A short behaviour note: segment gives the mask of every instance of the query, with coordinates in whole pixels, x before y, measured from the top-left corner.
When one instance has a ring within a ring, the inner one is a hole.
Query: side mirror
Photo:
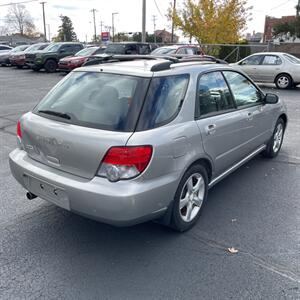
[[[264,102],[267,104],[274,104],[278,103],[279,99],[279,97],[275,94],[268,93],[265,95]]]

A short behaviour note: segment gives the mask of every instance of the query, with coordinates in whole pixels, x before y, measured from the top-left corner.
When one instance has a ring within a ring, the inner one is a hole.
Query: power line
[[[279,4],[279,5],[274,7],[268,10],[274,10],[286,4],[291,1],[293,0],[288,0],[283,3]]]
[[[40,1],[38,0],[26,0],[28,1],[14,2],[13,2],[5,4],[0,4],[0,7],[5,6],[9,6],[17,4],[21,4],[33,2]]]
[[[157,9],[157,10],[162,18],[164,18],[164,17],[160,10],[156,1],[157,0],[154,0],[155,5]]]

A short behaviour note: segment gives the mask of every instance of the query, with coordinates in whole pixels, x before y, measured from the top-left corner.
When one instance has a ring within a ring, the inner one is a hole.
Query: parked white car
[[[300,82],[300,59],[292,55],[286,53],[274,52],[265,52],[261,53],[257,53],[249,56],[236,63],[230,65],[243,71],[250,76],[253,80],[257,82],[270,83],[275,83],[278,89],[285,89],[297,86]]]

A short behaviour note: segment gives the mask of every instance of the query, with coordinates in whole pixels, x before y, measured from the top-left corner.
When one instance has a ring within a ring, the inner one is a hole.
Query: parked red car
[[[26,56],[25,58],[26,53],[29,53],[33,51],[43,50],[45,48],[50,44],[48,43],[39,43],[37,44],[31,45],[27,45],[21,50],[20,48],[20,51],[12,53],[11,54],[9,58],[10,62],[11,65],[21,69],[22,68],[26,65]]]
[[[81,67],[82,65],[87,59],[89,57],[96,54],[101,54],[105,51],[105,47],[90,47],[81,50],[74,55],[75,56],[70,56],[60,59],[58,65],[58,69],[62,71],[71,71],[76,68]]]

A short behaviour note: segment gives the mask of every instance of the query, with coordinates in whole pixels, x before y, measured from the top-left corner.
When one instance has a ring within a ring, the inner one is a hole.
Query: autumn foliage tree
[[[250,15],[249,10],[251,9],[246,7],[247,1],[243,0],[185,0],[182,9],[174,10],[171,5],[168,12],[169,19],[173,20],[175,28],[182,30],[184,37],[195,38],[199,44],[204,43],[235,43],[239,41],[242,31],[246,28],[246,24]]]

